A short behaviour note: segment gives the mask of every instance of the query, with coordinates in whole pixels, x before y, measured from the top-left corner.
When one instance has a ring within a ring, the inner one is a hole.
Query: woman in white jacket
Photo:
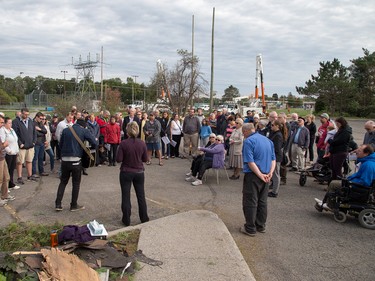
[[[12,128],[12,119],[8,117],[4,117],[4,124],[5,125],[0,128],[0,137],[2,142],[8,141],[8,145],[5,149],[6,153],[5,159],[7,164],[10,177],[9,185],[9,189],[19,189],[20,187],[15,184],[13,178],[13,174],[16,167],[17,160],[17,156],[19,152],[18,137],[14,130]]]

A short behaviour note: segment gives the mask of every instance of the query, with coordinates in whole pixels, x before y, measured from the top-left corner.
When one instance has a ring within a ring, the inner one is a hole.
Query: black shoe
[[[116,163],[112,163],[112,166],[116,166],[117,164]]]
[[[84,169],[82,173],[82,174],[87,176],[88,174]]]
[[[244,234],[252,237],[256,236],[256,232],[250,232],[246,231],[246,230],[243,226],[240,228],[240,232]]]
[[[70,207],[70,211],[73,212],[81,210],[84,210],[86,208],[83,206],[78,205],[74,207]]]
[[[269,192],[268,194],[268,198],[269,197],[277,198],[278,196],[279,195],[272,192]]]
[[[266,233],[266,229],[262,227],[257,227],[257,232],[264,233]]]
[[[55,211],[59,211],[58,212],[63,210],[62,206],[60,205],[61,206],[57,206],[55,207]]]
[[[292,167],[292,168],[288,170],[290,171],[298,171],[298,169],[294,167]]]
[[[238,175],[238,176],[235,176],[233,175],[229,177],[229,179],[233,180],[237,180],[241,177]]]

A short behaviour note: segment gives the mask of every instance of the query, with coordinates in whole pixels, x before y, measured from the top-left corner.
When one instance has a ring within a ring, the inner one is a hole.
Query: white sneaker
[[[322,200],[318,199],[319,198],[314,198],[315,202],[319,204],[320,205],[322,205]]]
[[[0,199],[0,207],[7,205],[7,200]]]
[[[189,177],[193,174],[192,173],[191,171],[187,173],[186,172],[186,176]]]
[[[193,176],[188,176],[190,177],[185,178],[185,181],[192,182],[193,182],[197,179]]]
[[[15,186],[11,188],[14,190],[20,189],[20,186],[16,185]]]
[[[192,181],[192,185],[195,186],[202,185],[202,181],[198,179],[196,179],[193,183]]]
[[[325,202],[322,206],[323,209],[326,210],[331,210]]]
[[[12,201],[16,199],[15,196],[13,196],[9,194],[8,193],[8,197],[3,199],[3,200],[8,201]]]

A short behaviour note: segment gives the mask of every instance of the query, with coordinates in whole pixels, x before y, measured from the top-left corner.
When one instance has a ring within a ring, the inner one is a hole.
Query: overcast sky
[[[192,28],[192,14],[195,18],[195,53],[200,59],[201,70],[205,75],[206,80],[210,81],[212,15],[215,6],[215,44],[214,89],[220,96],[230,84],[239,89],[242,96],[254,93],[255,81],[255,59],[257,54],[262,53],[263,59],[265,92],[269,95],[276,93],[282,95],[291,92],[295,94],[295,86],[302,86],[318,70],[320,61],[331,61],[337,57],[345,67],[350,65],[350,60],[363,56],[362,48],[366,48],[371,52],[375,52],[375,2],[370,0],[291,0],[287,1],[265,0],[258,1],[242,0],[181,0],[177,1],[165,0],[111,0],[105,1],[69,0],[14,0],[10,1],[0,0],[0,74],[13,78],[21,74],[33,77],[39,75],[55,78],[63,78],[62,70],[67,71],[66,78],[76,77],[76,72],[72,64],[72,57],[76,63],[81,55],[84,62],[90,53],[93,60],[104,48],[104,79],[120,77],[125,82],[127,77],[137,75],[137,82],[148,84],[156,69],[156,62],[159,58],[170,67],[174,66],[178,58],[177,49],[191,50]],[[95,80],[100,82],[100,67],[95,69]]]

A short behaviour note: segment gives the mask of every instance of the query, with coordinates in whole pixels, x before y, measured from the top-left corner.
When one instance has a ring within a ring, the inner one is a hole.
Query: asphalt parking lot
[[[375,270],[373,265],[375,232],[361,227],[356,219],[350,218],[343,224],[335,222],[331,213],[317,213],[314,207],[314,197],[322,198],[324,195],[323,186],[317,184],[309,177],[305,186],[301,188],[298,183],[299,176],[295,174],[288,174],[288,184],[280,188],[279,198],[269,198],[269,213],[266,233],[251,237],[239,233],[238,229],[244,222],[242,211],[242,179],[228,182],[221,173],[220,185],[216,185],[216,179],[212,172],[202,186],[194,187],[184,181],[185,173],[189,170],[190,162],[185,159],[166,159],[163,167],[154,164],[146,167],[146,194],[150,219],[156,219],[187,210],[203,209],[215,212],[224,222],[234,238],[250,268],[257,280],[374,280]],[[28,182],[20,189],[12,192],[17,198],[6,207],[0,208],[1,228],[13,221],[48,223],[59,221],[65,224],[84,224],[93,219],[104,224],[108,231],[122,227],[121,220],[119,174],[118,167],[103,166],[88,169],[89,176],[83,176],[79,203],[86,206],[85,210],[73,213],[68,210],[71,193],[70,184],[68,185],[63,202],[64,211],[58,213],[54,212],[54,201],[59,181],[55,174],[41,178],[39,182]],[[363,134],[363,121],[350,122],[354,130],[355,139],[360,142]],[[133,210],[132,225],[139,223],[138,213],[135,195],[132,193]]]

